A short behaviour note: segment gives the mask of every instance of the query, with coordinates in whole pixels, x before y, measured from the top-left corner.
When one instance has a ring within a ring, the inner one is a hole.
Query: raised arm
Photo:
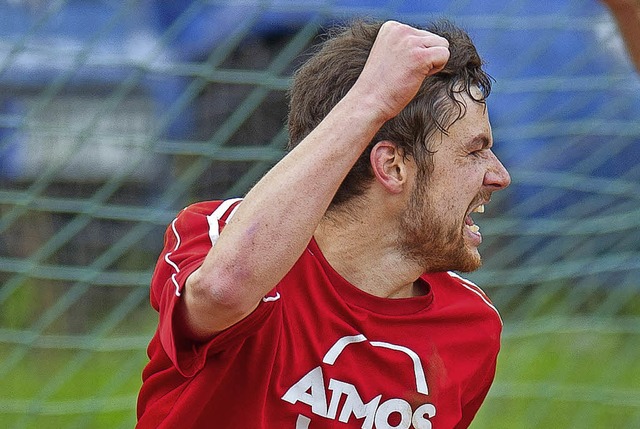
[[[200,267],[187,279],[181,311],[194,336],[201,339],[207,338],[241,320],[253,311],[264,296],[283,278],[303,252],[342,181],[359,156],[384,122],[398,114],[415,95],[425,77],[442,69],[449,58],[448,42],[439,36],[396,22],[387,22],[381,27],[361,75],[347,94],[312,132],[279,162],[250,190]]]

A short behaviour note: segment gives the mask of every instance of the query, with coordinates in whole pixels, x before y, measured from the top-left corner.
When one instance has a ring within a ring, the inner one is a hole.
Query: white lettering
[[[296,428],[294,429],[308,429],[311,421],[311,419],[303,415],[298,415],[298,417],[296,423]]]
[[[332,392],[331,399],[327,417],[335,419],[338,406],[342,395],[346,394],[346,399],[338,420],[347,424],[351,415],[358,419],[366,418],[361,427],[363,429],[372,429],[376,410],[381,399],[382,395],[377,396],[365,404],[361,398],[354,385],[337,380],[331,379],[329,383],[329,388]]]
[[[375,416],[375,425],[376,429],[409,429],[411,425],[412,415],[412,410],[409,403],[401,399],[393,398],[395,399],[390,399],[381,404],[378,409]],[[400,421],[397,425],[393,426],[389,423],[389,417],[394,413],[400,414]]]
[[[429,403],[425,403],[416,409],[413,415],[412,422],[415,429],[432,429],[432,424],[428,419],[436,415],[436,410],[435,406]]]
[[[299,401],[311,406],[312,413],[325,417],[327,416],[327,405],[323,375],[321,367],[316,367],[309,372],[296,383],[283,395],[282,399],[292,404],[294,404]]]
[[[429,419],[436,415],[436,409],[434,405],[429,403],[422,404],[413,412],[410,404],[403,399],[393,398],[381,403],[382,395],[376,396],[365,404],[355,385],[334,379],[329,380],[328,390],[332,393],[328,404],[324,381],[324,375],[321,367],[316,367],[307,373],[282,396],[283,400],[293,404],[301,402],[311,407],[311,412],[316,415],[333,420],[337,418],[339,422],[348,423],[352,415],[356,419],[364,419],[361,429],[409,429],[413,424],[413,429],[432,429],[432,424]],[[312,419],[300,414],[296,423],[296,429],[308,429]],[[342,410],[338,409],[343,401]]]

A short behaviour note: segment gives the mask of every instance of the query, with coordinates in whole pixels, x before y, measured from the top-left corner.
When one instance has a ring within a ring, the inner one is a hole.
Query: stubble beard
[[[476,271],[481,265],[481,259],[476,249],[469,249],[463,237],[464,223],[460,224],[454,222],[447,226],[447,221],[435,215],[434,204],[428,197],[426,181],[414,186],[407,208],[400,219],[400,247],[405,257],[420,265],[425,272],[457,271],[464,272]]]

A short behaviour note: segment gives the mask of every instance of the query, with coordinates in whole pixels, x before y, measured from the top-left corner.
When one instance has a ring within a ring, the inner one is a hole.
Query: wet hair
[[[423,179],[427,178],[432,168],[433,138],[440,133],[446,134],[450,126],[465,115],[466,109],[460,95],[465,94],[479,103],[484,103],[491,90],[491,78],[482,68],[483,63],[470,37],[466,32],[449,21],[441,20],[422,28],[447,39],[449,43],[450,57],[443,70],[426,78],[414,99],[395,117],[385,123],[356,162],[336,193],[330,208],[335,207],[364,193],[374,177],[369,158],[371,149],[377,142],[385,140],[394,142],[405,156],[413,158]],[[291,89],[288,121],[289,135],[289,149],[293,148],[311,132],[346,94],[355,83],[363,68],[382,22],[356,21],[346,27],[335,28],[329,32],[328,37],[308,61],[295,73]]]

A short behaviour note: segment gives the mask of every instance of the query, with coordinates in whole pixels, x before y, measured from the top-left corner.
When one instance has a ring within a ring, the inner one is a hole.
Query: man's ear
[[[388,141],[380,141],[374,145],[371,151],[370,158],[370,162],[377,181],[389,192],[395,194],[400,193],[407,184],[408,176],[408,171],[405,158],[401,150],[395,143]]]

